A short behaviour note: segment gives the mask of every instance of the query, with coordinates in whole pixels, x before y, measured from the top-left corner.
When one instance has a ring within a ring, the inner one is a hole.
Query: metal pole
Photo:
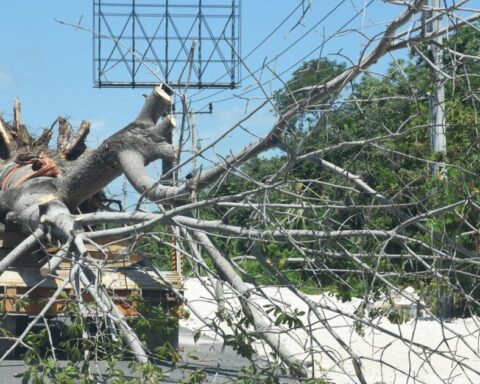
[[[127,208],[127,196],[128,186],[126,177],[124,175],[124,179],[122,187],[123,197],[123,207],[122,207],[125,212]]]
[[[191,135],[192,155],[196,156],[198,152],[198,148],[196,134],[196,124],[194,115],[193,110],[192,110],[190,114],[191,124]],[[195,174],[197,166],[197,159],[195,156],[192,161],[192,173]]]
[[[192,155],[195,156],[199,153],[199,142],[197,138],[196,127],[195,112],[191,109],[189,116],[190,116],[191,138],[192,151]],[[194,157],[192,161],[192,173],[193,177],[197,177],[197,157]],[[199,246],[196,242],[192,242],[190,246],[194,248],[193,252],[195,253],[200,251]],[[198,218],[200,212],[199,208],[192,211],[193,217]],[[193,194],[193,201],[197,203],[197,194]]]
[[[443,71],[443,52],[441,47],[435,44],[431,44],[431,49],[434,64],[438,70],[432,68],[434,81],[434,93],[431,99],[430,105],[431,117],[430,135],[431,141],[431,146],[433,153],[437,155],[437,159],[443,162],[445,160],[446,148],[445,104],[445,99],[444,78],[439,70]],[[441,179],[445,179],[445,167],[435,163],[432,168],[432,175]],[[432,6],[433,8],[432,17],[439,14],[440,0],[432,0]],[[431,22],[431,29],[433,33],[440,29],[440,17]],[[437,43],[442,44],[442,37],[438,36],[433,40]]]
[[[198,29],[198,69],[199,67],[198,74],[198,80],[197,85],[198,83],[199,88],[202,88],[202,73],[203,69],[202,62],[202,19],[202,0],[199,0],[198,13],[198,20],[199,24]]]
[[[101,3],[99,0],[98,5],[98,56],[98,60],[99,58],[98,65],[98,86],[101,87],[102,83],[102,59],[101,61],[102,55],[102,49],[101,45],[102,41],[102,37],[101,33],[102,33],[101,25],[102,21],[101,16],[102,14]]]
[[[170,72],[169,65],[169,13],[169,0],[166,0],[165,5],[165,62],[166,72],[165,81],[168,85],[169,83],[169,70]]]
[[[92,33],[92,50],[93,64],[92,71],[94,85],[96,82],[96,67],[97,63],[96,50],[96,35],[97,31],[96,12],[96,1],[94,0],[93,3],[93,16],[92,14],[93,20],[93,29],[94,33]]]
[[[431,121],[430,129],[431,147],[436,160],[444,162],[446,152],[445,101],[444,78],[440,71],[443,71],[443,52],[441,47],[436,44],[431,44],[430,48],[433,56],[433,63],[436,68],[432,68],[434,83],[434,91],[430,101]],[[443,320],[448,320],[451,316],[450,314],[453,310],[453,303],[451,299],[451,294],[442,287],[437,286],[437,315]],[[439,164],[432,165],[432,176],[441,180],[445,180],[445,167]],[[431,17],[440,16],[440,0],[432,0],[431,4],[433,9]],[[440,24],[441,18],[439,17],[431,23],[431,32],[436,33],[440,28]],[[434,42],[442,45],[442,36],[434,37]]]
[[[135,42],[136,38],[135,23],[136,14],[135,9],[135,0],[133,0],[132,3],[132,55],[132,88],[136,87],[135,86],[136,63],[135,60]]]
[[[231,71],[230,75],[231,81],[231,86],[232,90],[234,88],[235,80],[235,64],[234,66],[235,58],[235,51],[236,47],[235,36],[235,16],[236,14],[235,9],[236,5],[235,0],[232,0],[231,22],[231,44],[232,48],[231,57]]]

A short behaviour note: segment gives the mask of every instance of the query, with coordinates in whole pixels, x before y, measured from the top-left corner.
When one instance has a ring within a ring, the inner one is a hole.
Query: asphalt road
[[[168,383],[177,383],[198,369],[202,369],[207,375],[206,383],[211,383],[220,384],[232,382],[237,378],[242,368],[249,365],[248,360],[241,358],[229,347],[224,348],[220,339],[216,340],[203,334],[196,343],[194,343],[192,331],[181,327],[179,344],[183,351],[184,361],[180,363],[174,368],[168,364],[160,365],[167,377],[161,382]],[[6,360],[0,364],[0,384],[14,384],[21,383],[21,373],[25,369],[23,361],[19,360]],[[130,375],[127,361],[122,361],[117,365],[128,376]],[[199,360],[188,359],[188,355],[193,349]],[[281,383],[295,383],[295,380],[285,378],[280,380]],[[99,382],[107,382],[105,377],[99,376]],[[105,372],[105,367],[100,367],[100,372]],[[132,375],[131,378],[139,376]]]

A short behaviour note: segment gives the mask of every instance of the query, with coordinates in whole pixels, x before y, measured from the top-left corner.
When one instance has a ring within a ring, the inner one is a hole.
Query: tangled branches
[[[67,119],[59,118],[35,140],[21,123],[18,102],[13,123],[0,124],[0,154],[8,180],[0,196],[0,217],[7,230],[25,234],[0,261],[0,279],[15,271],[26,257],[33,266],[31,290],[14,298],[4,295],[5,312],[32,309],[31,292],[48,287],[50,295],[19,334],[5,333],[3,340],[10,342],[0,362],[18,347],[26,348],[32,375],[38,375],[40,366],[50,379],[62,373],[45,364],[63,354],[69,358],[72,377],[97,380],[89,362],[106,360],[110,376],[115,375],[115,360],[134,357],[141,372],[155,382],[163,375],[158,362],[168,360],[175,365],[181,357],[173,340],[163,344],[158,335],[179,325],[177,317],[186,315],[179,302],[191,313],[190,325],[196,342],[204,335],[221,338],[223,347],[232,349],[253,365],[248,377],[273,377],[283,370],[293,375],[338,382],[437,382],[476,382],[480,376],[479,326],[478,223],[477,150],[475,78],[467,71],[476,70],[475,63],[459,68],[457,61],[475,56],[445,42],[444,51],[452,57],[448,78],[452,101],[447,114],[457,129],[451,158],[431,158],[426,137],[429,124],[425,66],[394,62],[383,80],[364,73],[386,54],[411,45],[425,58],[423,43],[446,33],[448,29],[428,33],[413,23],[429,8],[425,0],[405,4],[405,10],[369,43],[366,51],[351,68],[321,60],[303,66],[294,79],[212,144],[185,160],[180,159],[185,142],[174,145],[173,138],[177,125],[172,113],[172,98],[180,96],[186,109],[186,95],[178,95],[166,85],[158,86],[147,97],[139,116],[92,151],[85,147],[89,126],[85,121],[74,135]],[[267,104],[273,105],[278,117],[268,134],[205,170],[187,167]],[[103,189],[123,173],[140,196],[155,205],[155,213],[106,210]],[[58,345],[52,326],[47,325],[43,334],[30,332],[41,322],[52,322],[53,313],[70,319],[62,335],[72,336]],[[161,269],[172,255],[178,268],[181,257],[187,260],[183,272],[190,275],[186,293],[177,278]],[[60,172],[53,174],[39,173],[21,159],[38,157],[48,155]],[[456,20],[452,30],[471,25],[479,14],[460,18],[461,4],[445,8],[442,13]],[[160,158],[165,172],[158,181],[150,176],[147,166]],[[430,165],[439,164],[446,168],[447,180],[431,180]],[[331,75],[309,85],[301,80],[312,69]],[[147,290],[166,295],[165,300],[147,301]],[[282,155],[264,158],[258,156],[275,147]],[[58,124],[57,149],[48,146]],[[189,379],[197,383],[206,377],[195,371]],[[180,170],[189,170],[189,178],[180,179]],[[168,300],[175,303],[173,311],[164,305]],[[346,97],[348,84],[355,85]],[[33,253],[42,256],[33,262]]]

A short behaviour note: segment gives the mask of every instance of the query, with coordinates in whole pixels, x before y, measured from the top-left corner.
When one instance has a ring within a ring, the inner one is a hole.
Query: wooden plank
[[[6,294],[0,294],[0,306],[3,312],[18,314],[23,314],[36,315],[42,310],[44,305],[51,297],[56,290],[52,288],[38,288],[20,301],[19,300],[26,292],[26,288],[16,287],[8,287],[5,291]],[[140,291],[125,291],[115,292],[116,295],[113,299],[115,305],[122,314],[128,317],[133,317],[137,316],[138,301],[131,298],[129,296],[139,297]],[[64,310],[68,300],[59,298],[52,306],[47,313],[47,315],[61,315]],[[84,315],[87,316],[96,316],[99,314],[97,309],[86,305]],[[93,299],[86,293],[83,297],[85,303],[93,303]],[[74,291],[70,288],[64,291],[69,298],[73,298]]]
[[[0,231],[0,249],[3,248],[11,249],[18,245],[22,241],[28,236],[18,232]],[[109,236],[98,241],[98,244],[103,245],[110,244],[106,248],[110,249],[111,252],[115,252],[123,250],[131,245],[131,240],[126,240],[121,237],[117,236]],[[96,249],[93,245],[87,244],[86,246],[88,251],[95,251]]]
[[[34,316],[40,312],[45,304],[55,292],[55,288],[40,287],[26,295],[28,288],[15,286],[17,287],[5,287],[0,294],[0,307],[3,312],[14,314],[27,314]],[[181,318],[183,305],[177,300],[169,300],[169,293],[166,291],[159,292],[152,296],[141,296],[141,291],[133,289],[121,290],[111,290],[113,293],[113,301],[119,312],[128,317],[135,317],[139,315],[138,310],[139,302],[155,305],[166,305],[170,313]],[[47,313],[47,315],[61,315],[65,310],[65,306],[69,300],[74,299],[74,292],[71,287],[64,289],[67,299],[58,298]],[[102,314],[95,305],[90,306],[94,301],[89,294],[84,294],[83,299],[86,304],[83,314],[85,316],[102,316]],[[24,295],[23,301],[18,300]]]
[[[102,282],[107,288],[118,289],[143,289],[163,291],[169,288],[159,280],[156,274],[150,271],[126,268],[125,270],[113,271],[104,270],[102,273]],[[39,283],[44,279],[40,273],[39,268],[35,267],[21,267],[17,268],[8,269],[0,275],[0,287],[5,286],[10,287],[14,286],[19,287],[32,287]],[[40,286],[52,288],[56,287],[63,278],[67,278],[70,272],[70,268],[68,264],[65,268],[60,268],[56,270],[60,278],[56,283],[53,279],[48,279]],[[165,280],[175,286],[179,287],[182,282],[181,278],[177,275],[165,272],[160,274]],[[95,274],[95,268],[93,270]]]

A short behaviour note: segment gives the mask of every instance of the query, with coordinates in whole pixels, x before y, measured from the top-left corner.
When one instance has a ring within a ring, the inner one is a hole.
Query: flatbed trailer
[[[110,238],[100,242],[101,250],[87,243],[88,258],[95,266],[95,261],[101,261],[101,284],[107,289],[117,310],[128,318],[140,317],[139,308],[146,303],[153,306],[161,305],[165,312],[180,317],[182,312],[182,304],[173,291],[183,291],[183,282],[181,272],[181,264],[172,259],[172,266],[177,270],[167,271],[153,271],[142,265],[139,255],[130,251],[130,242],[120,239]],[[0,326],[11,334],[17,336],[21,334],[32,318],[39,314],[43,307],[71,271],[71,261],[65,260],[57,267],[53,275],[46,278],[41,275],[40,268],[48,259],[47,254],[54,254],[60,249],[53,247],[45,251],[40,248],[18,259],[0,275],[0,312],[3,316]],[[74,288],[70,282],[64,289],[64,294],[51,307],[45,315],[46,319],[58,319],[64,317],[66,305],[75,294]],[[0,231],[0,260],[26,237],[20,233]],[[146,336],[148,347],[153,348],[168,341],[174,348],[178,348],[178,329],[167,337],[153,332]],[[86,305],[82,306],[83,316],[87,318],[103,316],[94,306],[88,304],[94,301],[86,294],[81,297]],[[13,343],[12,339],[0,339],[0,356],[4,354]],[[18,358],[18,351],[8,356]],[[92,271],[96,272],[94,265]]]

